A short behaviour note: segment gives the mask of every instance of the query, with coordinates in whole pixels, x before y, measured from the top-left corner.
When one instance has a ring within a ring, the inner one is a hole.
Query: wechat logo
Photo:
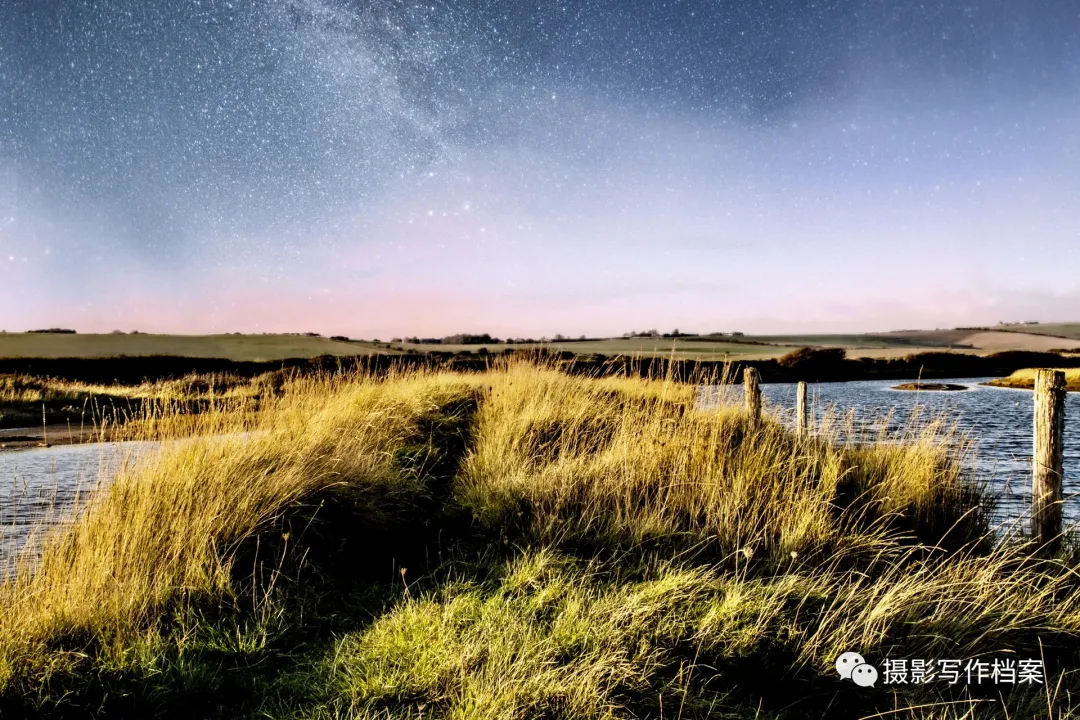
[[[861,687],[873,687],[878,679],[878,672],[875,667],[867,663],[859,653],[851,652],[845,652],[838,657],[835,663],[835,667],[842,679],[850,680]]]

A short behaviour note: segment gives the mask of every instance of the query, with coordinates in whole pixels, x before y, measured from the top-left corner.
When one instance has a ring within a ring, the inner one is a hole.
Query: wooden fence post
[[[1032,505],[1031,519],[1033,540],[1050,551],[1055,550],[1059,544],[1062,527],[1063,438],[1066,390],[1065,375],[1063,371],[1038,369],[1036,373],[1034,389],[1034,429]]]
[[[809,422],[808,421],[807,387],[806,382],[800,381],[797,386],[797,418],[796,431],[799,436],[803,436],[807,435]]]
[[[760,376],[756,368],[748,367],[744,369],[744,381],[746,409],[750,416],[751,424],[755,425],[759,423],[761,418],[761,411]]]

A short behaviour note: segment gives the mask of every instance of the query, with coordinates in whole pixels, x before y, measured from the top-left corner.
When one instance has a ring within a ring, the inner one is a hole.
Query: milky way
[[[756,2],[353,2],[344,0],[153,2],[122,0],[99,2],[8,0],[0,13],[0,325],[14,330],[43,324],[185,332],[312,330],[365,336],[486,331],[506,334],[613,333],[648,326],[717,330],[835,330],[1080,317],[1080,10],[1070,1],[804,3]]]

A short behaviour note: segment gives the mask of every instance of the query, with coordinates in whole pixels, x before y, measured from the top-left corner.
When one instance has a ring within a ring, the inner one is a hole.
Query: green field
[[[391,351],[368,342],[341,342],[322,337],[284,334],[248,335],[234,334],[208,335],[117,334],[1,333],[0,338],[0,358],[39,357],[46,358],[171,355],[189,357],[220,358],[241,361],[268,361],[324,355],[352,356]]]
[[[915,331],[900,333],[860,334],[746,335],[711,335],[670,338],[635,337],[553,342],[545,343],[544,347],[584,354],[617,355],[668,355],[674,353],[677,357],[700,359],[766,359],[778,357],[803,346],[846,348],[849,356],[897,357],[912,353],[946,349],[962,352],[978,352],[978,348],[966,345],[962,340],[973,333],[963,330],[943,331]],[[519,348],[541,347],[538,345],[463,345],[405,344],[396,343],[393,347],[405,350],[412,348],[417,351],[467,351],[485,347],[489,352],[498,353],[508,347]],[[1016,333],[1017,349],[1023,349],[1022,336]]]
[[[565,351],[582,354],[617,355],[665,355],[673,352],[680,357],[718,359],[753,358],[757,359],[778,357],[799,346],[796,345],[766,345],[726,341],[694,341],[685,339],[643,338],[613,338],[578,341],[554,341],[546,343],[519,344],[455,345],[429,344],[393,344],[396,349],[406,350],[411,348],[421,352],[448,352],[475,351],[482,347],[493,353],[502,352],[506,349],[529,349],[542,347],[557,351]]]
[[[0,333],[0,358],[57,358],[165,355],[251,361],[270,361],[326,355],[343,356],[437,352],[476,352],[483,349],[492,354],[540,347],[586,355],[672,355],[687,359],[742,360],[776,358],[802,346],[846,348],[849,357],[898,357],[919,352],[942,350],[983,354],[1003,350],[1045,350],[1054,343],[1045,337],[1052,333],[1069,333],[1080,340],[1080,323],[987,330],[935,330],[861,334],[713,335],[672,338],[643,337],[553,341],[529,344],[409,344],[358,340],[342,341],[300,334],[229,334],[209,335]],[[1077,346],[1077,341],[1062,338],[1061,346]]]

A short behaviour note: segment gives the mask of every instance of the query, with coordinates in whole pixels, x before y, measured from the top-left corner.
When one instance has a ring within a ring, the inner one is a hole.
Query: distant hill
[[[992,329],[999,331],[1018,332],[1029,334],[1043,335],[1080,340],[1080,323],[1038,323],[1034,324],[1009,324],[996,326]]]
[[[612,356],[616,355],[663,356],[715,360],[775,359],[799,347],[844,348],[848,357],[895,358],[915,353],[946,350],[974,355],[1014,350],[1040,352],[1060,350],[1080,350],[1080,323],[1048,325],[1028,325],[938,330],[907,330],[894,332],[857,334],[752,335],[719,333],[673,337],[626,337],[603,339],[561,339],[538,343],[481,342],[485,335],[461,335],[462,344],[452,344],[453,336],[434,342],[383,342],[351,340],[344,336],[323,337],[314,333],[270,334],[171,335],[136,333],[83,334],[50,332],[0,333],[0,358],[61,358],[127,356],[160,356],[218,358],[239,361],[270,361],[326,355],[348,357],[376,354],[389,355],[427,353],[494,353],[540,347],[583,355]]]
[[[218,358],[242,361],[268,361],[324,355],[355,356],[375,353],[394,354],[399,352],[376,343],[326,338],[311,334],[275,334],[173,335],[134,333],[86,334],[58,333],[1,333],[0,338],[0,357],[16,358],[31,357],[49,358],[165,355],[187,357]]]

